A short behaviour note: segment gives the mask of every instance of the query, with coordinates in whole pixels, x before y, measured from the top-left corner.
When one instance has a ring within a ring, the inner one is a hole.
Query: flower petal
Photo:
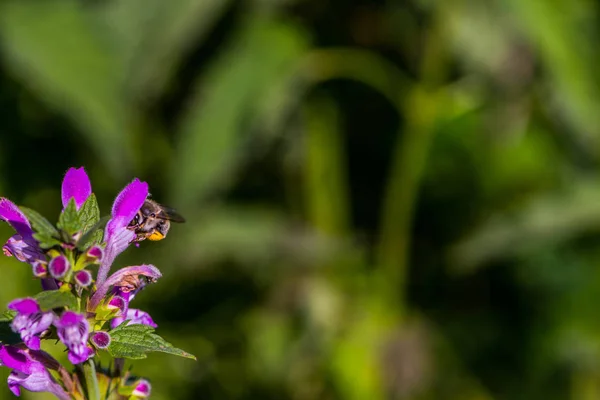
[[[6,366],[13,369],[7,380],[9,388],[13,394],[20,397],[21,387],[32,392],[48,392],[54,394],[59,400],[67,400],[71,398],[54,379],[49,372],[44,364],[31,356],[36,355],[42,358],[51,357],[46,353],[39,351],[29,353],[22,349],[11,346],[4,346],[0,345],[0,357],[2,360],[7,359],[11,359],[10,366],[7,362]],[[2,358],[1,354],[10,354],[9,358]],[[12,362],[17,359],[19,362]]]
[[[77,271],[74,275],[74,278],[77,284],[82,287],[86,287],[90,285],[92,282],[92,276],[90,272],[86,270],[79,270],[81,271]]]
[[[17,232],[20,235],[24,238],[27,239],[31,238],[32,230],[29,222],[26,217],[13,202],[5,198],[0,198],[0,218],[10,224]]]
[[[99,283],[99,277],[97,281],[97,290],[92,297],[88,306],[88,311],[94,311],[101,301],[106,295],[111,286],[119,287],[121,292],[131,292],[139,290],[149,282],[154,282],[162,276],[162,275],[158,269],[152,265],[143,265],[124,268],[116,272],[102,283]]]
[[[33,237],[27,240],[29,241],[24,240],[22,236],[17,234],[10,237],[3,247],[3,251],[6,256],[13,256],[21,262],[26,262],[33,265],[34,263],[45,259],[45,256],[37,246],[32,244],[34,241]]]
[[[151,385],[148,381],[144,379],[139,379],[135,384],[135,388],[133,391],[132,396],[139,398],[143,398],[144,399],[149,397],[151,393]]]
[[[91,338],[92,343],[98,348],[101,349],[105,349],[110,345],[111,339],[110,335],[106,332],[102,331],[99,331],[92,333]]]
[[[148,195],[148,184],[139,180],[140,179],[136,178],[120,192],[114,202],[112,210],[112,217],[114,218],[123,217],[129,223],[134,217],[144,203]]]
[[[113,329],[120,325],[123,321],[128,320],[127,325],[138,324],[146,325],[155,328],[159,327],[153,320],[151,316],[148,313],[138,309],[128,309],[126,315],[123,317],[118,317],[111,320],[111,328]]]
[[[77,209],[79,209],[82,205],[92,193],[90,181],[83,167],[79,168],[70,168],[65,175],[62,184],[62,201],[63,207],[67,206],[71,198],[74,198]]]
[[[32,362],[27,356],[24,350],[18,348],[13,346],[7,346],[0,344],[0,365],[26,373],[31,373],[32,369]]]
[[[60,278],[64,277],[69,270],[70,266],[69,262],[64,255],[60,255],[54,258],[50,261],[48,269],[53,278]]]
[[[21,314],[31,314],[36,313],[41,311],[39,306],[36,300],[32,298],[25,298],[19,299],[14,300],[8,304],[8,309],[16,311]]]

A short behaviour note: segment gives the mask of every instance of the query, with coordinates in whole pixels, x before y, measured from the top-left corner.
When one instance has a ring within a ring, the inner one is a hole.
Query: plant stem
[[[86,383],[87,395],[87,400],[100,400],[100,392],[96,374],[95,365],[93,359],[89,359],[83,366],[83,369]]]

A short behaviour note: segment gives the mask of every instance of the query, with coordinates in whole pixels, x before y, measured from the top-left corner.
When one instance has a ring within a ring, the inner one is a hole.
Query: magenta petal
[[[79,168],[70,168],[67,172],[62,183],[62,201],[63,207],[67,206],[71,198],[74,198],[77,209],[79,209],[82,205],[92,193],[90,181],[83,167]]]
[[[81,271],[77,271],[74,275],[74,278],[77,284],[83,287],[85,287],[89,286],[92,282],[92,276],[90,272],[86,270],[79,270]]]
[[[40,308],[36,300],[32,298],[24,298],[22,299],[17,299],[13,301],[8,304],[8,308],[12,310],[16,311],[20,314],[31,314],[39,312]]]
[[[0,198],[0,218],[10,224],[16,231],[21,236],[26,239],[30,238],[32,234],[32,230],[28,220],[23,213],[19,210],[17,206],[9,200],[5,198]]]
[[[27,357],[25,352],[18,348],[11,346],[5,346],[0,343],[0,365],[26,373],[31,373],[32,361]]]
[[[109,334],[106,332],[102,331],[98,331],[91,334],[91,340],[97,348],[101,349],[105,349],[109,346],[111,342],[111,338]]]
[[[145,379],[141,379],[136,382],[134,392],[133,390],[132,397],[146,398],[150,396],[151,392],[151,387],[150,383],[146,380]]]
[[[122,190],[114,201],[112,212],[112,218],[122,217],[129,222],[132,220],[145,201],[148,195],[148,184],[139,180],[136,178]]]
[[[43,363],[32,358],[23,350],[9,346],[4,346],[0,345],[0,362],[5,359],[4,355],[10,354],[11,363],[5,365],[13,370],[8,377],[7,382],[9,388],[13,394],[20,397],[21,391],[21,387],[32,392],[48,392],[54,394],[59,400],[67,400],[71,398],[58,383],[54,379],[46,368]],[[18,362],[12,362],[18,358]]]
[[[64,255],[59,255],[51,260],[48,268],[51,275],[55,278],[60,278],[64,277],[69,270],[70,266],[69,262]]]
[[[94,355],[94,350],[86,346],[82,346],[81,349],[83,350],[75,351],[69,351],[68,356],[69,361],[73,364],[79,364],[84,362]]]

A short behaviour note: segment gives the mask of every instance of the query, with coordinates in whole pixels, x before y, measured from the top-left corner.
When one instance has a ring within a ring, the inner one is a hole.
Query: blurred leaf
[[[106,9],[111,29],[115,30],[116,40],[126,65],[126,84],[129,92],[137,98],[145,101],[156,96],[162,92],[169,79],[174,75],[177,67],[192,45],[199,43],[217,21],[220,15],[229,4],[229,0],[173,0],[167,1],[157,0],[112,1]]]
[[[50,291],[44,291],[39,293],[35,297],[40,307],[44,311],[48,311],[56,308],[67,307],[70,309],[74,309],[77,305],[77,300],[72,293],[61,290],[52,290]]]
[[[596,182],[574,182],[566,194],[544,194],[529,201],[514,213],[498,213],[485,221],[467,237],[450,249],[449,257],[456,272],[469,272],[487,262],[516,256],[531,248],[542,246],[555,246],[588,231],[600,231],[600,187]]]
[[[260,19],[250,21],[238,34],[234,42],[222,56],[218,59],[204,78],[198,82],[197,92],[181,122],[179,142],[177,149],[179,156],[174,160],[172,175],[174,197],[185,205],[193,204],[214,189],[225,186],[227,172],[231,171],[240,155],[241,145],[249,140],[248,129],[243,124],[252,114],[260,100],[278,80],[288,76],[290,70],[296,66],[306,46],[302,33],[293,24]]]
[[[0,34],[7,61],[14,74],[45,100],[69,116],[77,125],[103,159],[106,167],[117,177],[126,174],[132,157],[128,141],[127,119],[129,111],[123,100],[120,85],[123,80],[121,76],[122,66],[98,31],[93,19],[78,2],[66,0],[45,0],[41,1],[6,1],[0,7]]]
[[[142,359],[147,357],[147,352],[162,352],[196,360],[196,357],[180,349],[175,348],[161,337],[153,333],[154,329],[152,327],[140,324],[131,324],[123,323],[116,328],[110,331],[111,338],[111,342],[108,348],[109,353],[114,357],[134,359]]]
[[[597,59],[594,55],[596,47],[591,35],[587,35],[587,30],[582,28],[587,24],[592,27],[599,22],[591,3],[567,0],[543,1],[528,1],[512,0],[506,2],[512,15],[520,22],[522,30],[537,49],[544,65],[551,75],[550,88],[555,102],[551,109],[561,114],[576,128],[574,132],[581,146],[595,155],[598,155],[598,135],[600,131],[600,122],[597,111],[600,106],[600,98],[598,94],[599,82],[594,72]]]

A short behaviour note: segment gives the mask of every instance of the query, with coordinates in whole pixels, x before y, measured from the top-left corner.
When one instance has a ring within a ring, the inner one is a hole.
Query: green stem
[[[96,374],[95,365],[93,359],[89,359],[83,366],[84,375],[86,383],[87,395],[87,400],[100,400],[100,392]]]

